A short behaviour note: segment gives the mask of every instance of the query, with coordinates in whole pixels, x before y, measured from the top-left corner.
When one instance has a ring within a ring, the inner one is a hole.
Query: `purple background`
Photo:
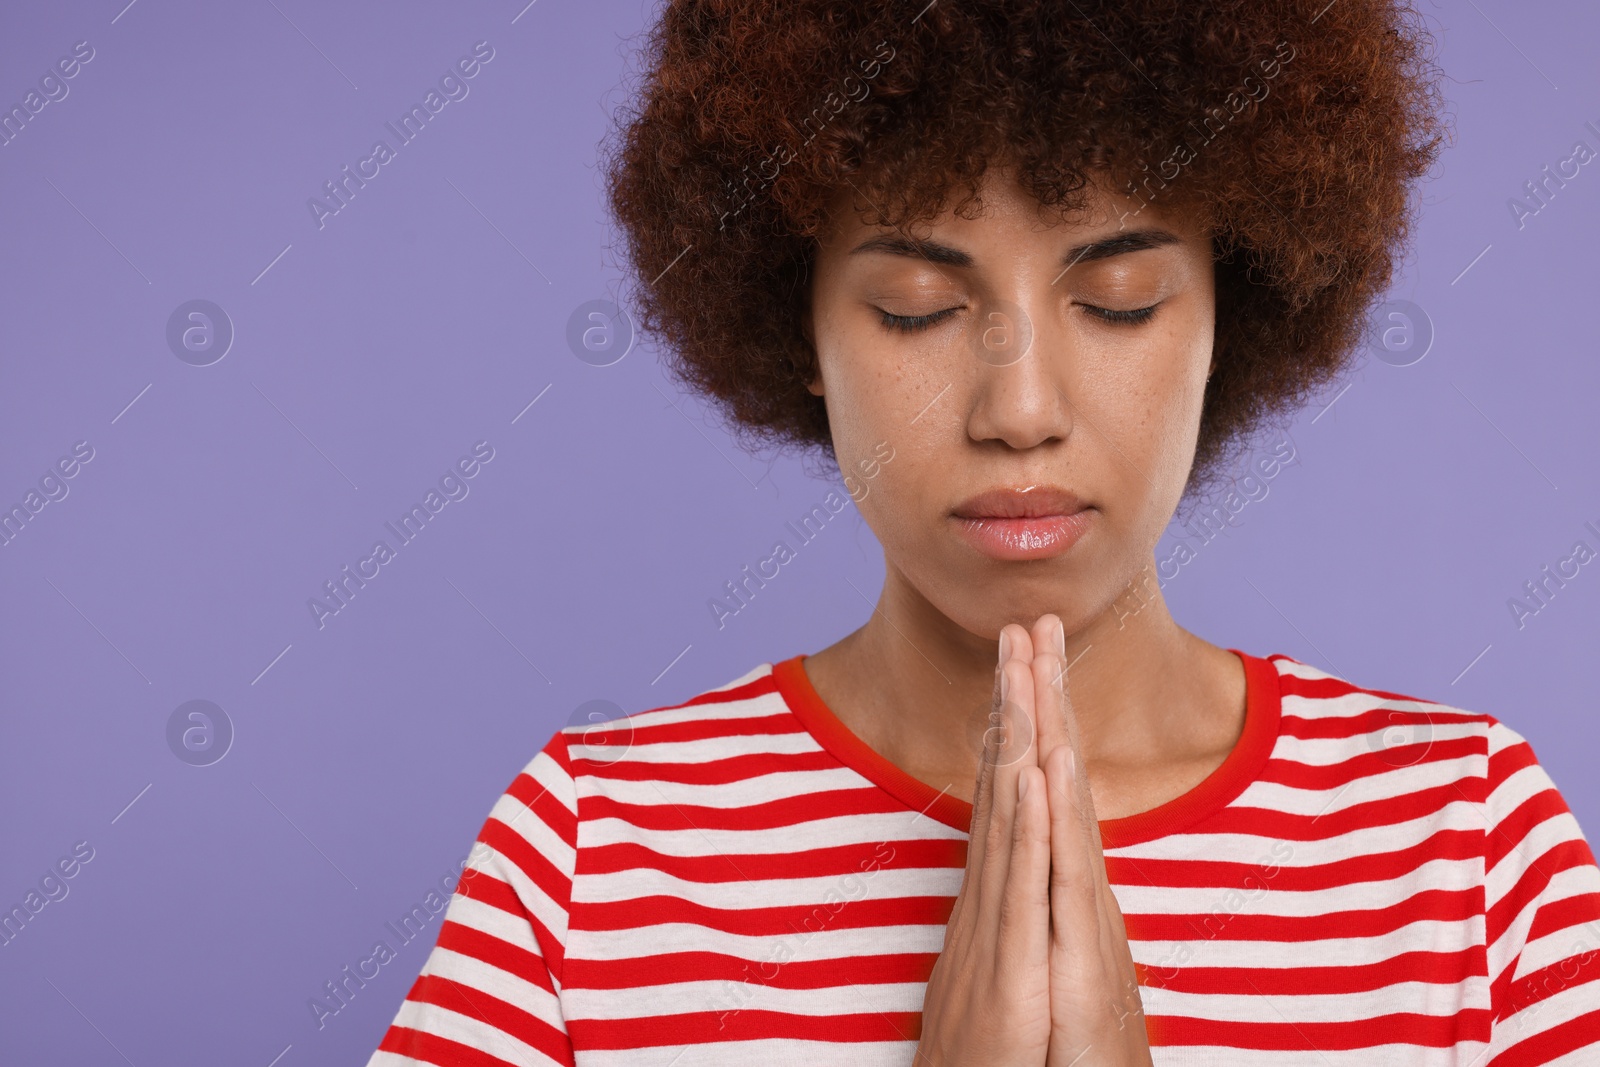
[[[575,308],[621,292],[595,157],[653,4],[507,0],[454,5],[116,1],[13,5],[0,20],[0,106],[13,106],[81,39],[95,55],[0,153],[1,286],[0,505],[10,509],[81,439],[95,455],[1,552],[0,909],[9,910],[80,840],[95,855],[0,953],[0,1029],[8,1063],[158,1065],[363,1063],[437,937],[437,920],[319,1030],[307,1002],[462,860],[493,801],[547,738],[592,699],[635,710],[676,702],[765,662],[820,649],[866,620],[883,558],[855,510],[846,511],[719,631],[707,602],[829,490],[795,460],[740,453],[704,404],[668,385],[647,343],[607,367],[579,360],[565,338]],[[1528,737],[1586,829],[1600,828],[1592,680],[1600,565],[1587,566],[1519,630],[1506,601],[1600,522],[1594,326],[1600,163],[1586,165],[1520,230],[1507,202],[1582,139],[1600,151],[1600,11],[1566,2],[1524,19],[1510,0],[1428,5],[1459,135],[1424,192],[1416,252],[1392,292],[1435,337],[1425,356],[1384,354],[1315,401],[1290,427],[1298,457],[1165,587],[1178,621],[1215,642],[1260,654],[1282,651],[1360,682],[1496,714]],[[319,630],[306,602],[377,539],[481,439],[495,455],[425,530]],[[369,146],[481,39],[495,57],[321,229],[306,202]],[[165,339],[169,315],[193,298],[220,304],[236,333],[226,357],[205,367],[180,361]],[[166,739],[174,709],[196,698],[220,705],[236,733],[223,760],[186,765]]]

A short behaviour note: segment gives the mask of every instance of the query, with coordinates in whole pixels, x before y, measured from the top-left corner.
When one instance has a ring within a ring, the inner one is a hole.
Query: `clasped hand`
[[[995,702],[977,778],[964,879],[948,921],[944,946],[927,983],[916,1067],[1148,1067],[1152,1064],[1135,970],[1121,913],[1107,879],[1099,828],[1079,753],[1077,728],[1067,694],[1063,629],[1057,616],[1046,614],[1029,631],[1016,623],[1002,628]]]

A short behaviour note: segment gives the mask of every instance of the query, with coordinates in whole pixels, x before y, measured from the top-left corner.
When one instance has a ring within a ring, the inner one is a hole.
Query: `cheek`
[[[932,551],[944,502],[941,494],[947,491],[951,469],[950,456],[939,453],[927,441],[903,431],[892,438],[887,434],[867,445],[867,455],[871,455],[873,446],[888,441],[879,454],[888,454],[892,446],[892,459],[874,464],[875,475],[867,479],[858,467],[851,478],[858,487],[856,505],[861,517],[884,547],[888,559],[897,560],[904,570],[909,561],[921,560],[931,565],[936,556]],[[914,430],[930,420],[923,419]],[[909,569],[917,569],[912,561]],[[841,468],[846,458],[841,456]]]
[[[895,343],[871,328],[863,327],[849,330],[835,330],[819,340],[819,359],[824,370],[825,398],[832,438],[842,471],[853,472],[856,460],[871,460],[893,451],[897,465],[901,456],[920,451],[917,439],[933,429],[937,408],[929,405],[951,382],[950,369],[941,353]]]
[[[940,496],[953,470],[949,452],[951,405],[959,387],[951,387],[948,374],[935,381],[912,365],[874,364],[865,358],[835,362],[827,382],[826,399],[835,454],[848,491],[864,520],[886,547],[913,545],[928,536],[928,510],[940,506]]]
[[[1202,409],[1206,369],[1210,356],[1209,333],[1203,346],[1197,346],[1190,320],[1151,337],[1139,345],[1100,350],[1080,381],[1076,433],[1083,433],[1085,451],[1100,456],[1095,465],[1108,479],[1104,487],[1121,502],[1119,521],[1141,529],[1164,526],[1175,508],[1192,465]]]

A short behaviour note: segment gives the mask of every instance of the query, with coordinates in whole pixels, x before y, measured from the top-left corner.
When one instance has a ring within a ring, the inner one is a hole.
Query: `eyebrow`
[[[1182,242],[1182,238],[1173,232],[1154,227],[1117,234],[1070,248],[1062,260],[1062,266],[1067,267],[1080,262],[1104,259],[1118,255]],[[973,257],[965,251],[933,241],[917,241],[901,235],[881,234],[864,241],[851,250],[851,254],[877,252],[923,259],[936,264],[965,268],[975,265]]]

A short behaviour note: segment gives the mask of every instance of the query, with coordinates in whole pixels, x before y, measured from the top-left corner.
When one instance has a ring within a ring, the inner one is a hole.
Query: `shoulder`
[[[802,733],[776,685],[773,662],[762,662],[727,682],[699,690],[683,700],[630,712],[599,702],[581,707],[568,724],[557,729],[517,777],[519,782],[555,792],[576,817],[579,797],[603,787],[599,783],[609,780],[639,781],[641,766],[665,770],[674,765],[703,764],[735,755],[786,747],[782,738]]]
[[[1273,756],[1293,764],[1313,765],[1344,779],[1380,777],[1390,780],[1389,794],[1397,795],[1402,781],[1461,789],[1464,798],[1483,805],[1497,789],[1538,763],[1527,738],[1493,714],[1446,700],[1364,684],[1277,652],[1262,658],[1273,667],[1278,686],[1279,734]]]
[[[1512,892],[1530,866],[1541,879],[1569,869],[1586,884],[1594,879],[1594,862],[1581,827],[1525,736],[1493,714],[1444,701],[1357,683],[1281,654],[1266,656],[1279,683],[1280,723],[1269,764],[1249,798],[1265,807],[1286,808],[1318,822],[1318,834],[1362,831],[1374,833],[1385,849],[1434,848],[1450,851],[1459,847],[1484,866],[1491,904]]]
[[[581,842],[589,838],[581,827],[612,815],[630,821],[640,810],[686,801],[674,780],[700,784],[714,781],[717,762],[742,749],[761,748],[760,737],[779,737],[799,729],[776,687],[772,663],[762,663],[733,679],[672,704],[626,713],[598,702],[580,707],[572,722],[556,729],[519,771],[495,803],[478,838],[480,842],[521,869],[554,900],[565,902]]]

